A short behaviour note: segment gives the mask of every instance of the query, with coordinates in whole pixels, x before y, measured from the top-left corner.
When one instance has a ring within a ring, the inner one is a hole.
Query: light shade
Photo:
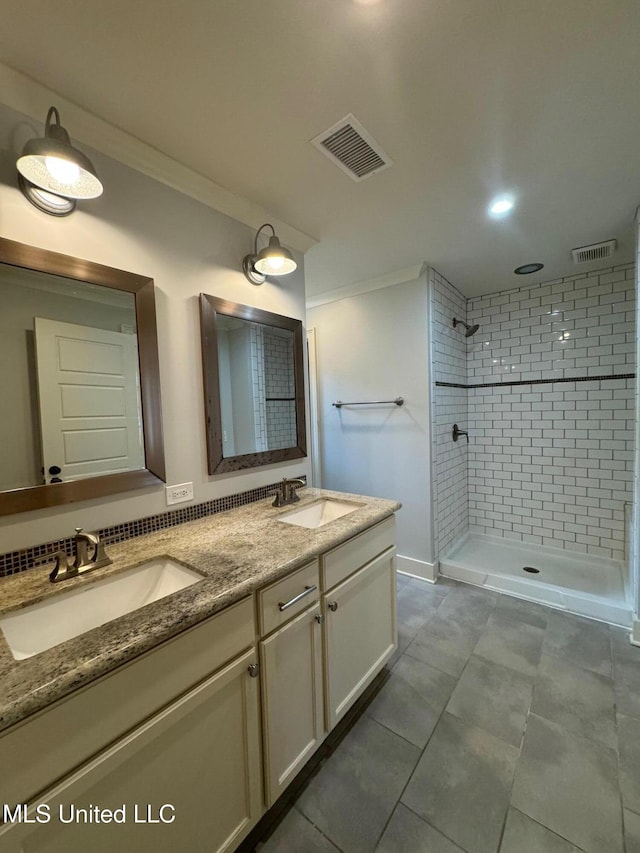
[[[273,227],[270,223],[264,223],[257,232],[254,243],[254,255],[246,255],[243,259],[243,271],[248,280],[253,284],[262,284],[268,275],[279,276],[290,274],[298,267],[290,251],[282,247]],[[273,234],[269,240],[269,244],[258,253],[257,244],[259,234],[266,227],[271,228]]]
[[[44,137],[31,139],[25,145],[16,165],[19,173],[27,182],[48,193],[52,193],[65,199],[91,199],[100,196],[103,191],[103,187],[89,158],[71,145],[68,133],[61,125],[58,110],[51,106],[47,115]]]

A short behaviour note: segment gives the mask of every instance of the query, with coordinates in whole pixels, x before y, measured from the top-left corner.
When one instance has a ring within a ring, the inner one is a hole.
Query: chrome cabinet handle
[[[324,617],[322,614],[318,614],[315,616],[315,620],[318,624],[322,625],[324,622]]]
[[[300,593],[285,603],[278,603],[278,607],[281,612],[286,610],[295,604],[303,598],[313,592],[317,589],[316,585],[305,586],[304,591]]]
[[[259,665],[254,663],[255,664],[250,664],[248,667],[248,672],[250,676],[250,677],[255,678],[258,676],[259,672]]]
[[[331,611],[333,612],[337,611],[338,607],[338,603],[334,601],[335,602],[328,602],[328,606]]]

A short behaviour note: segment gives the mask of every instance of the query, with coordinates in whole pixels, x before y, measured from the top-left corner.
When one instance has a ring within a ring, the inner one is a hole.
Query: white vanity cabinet
[[[270,807],[315,751],[324,739],[321,617],[320,613],[318,565],[316,560],[258,593],[260,626],[265,635],[259,644],[261,668],[265,795],[266,806]],[[269,635],[269,630],[280,625]]]
[[[262,815],[259,696],[255,636],[252,599],[245,600],[200,625],[6,733],[0,740],[4,803],[40,805],[40,818],[50,815],[47,823],[6,823],[0,829],[0,850],[4,853],[67,853],[72,850],[111,853],[115,850],[156,851],[205,850],[220,853],[232,851]],[[207,658],[213,671],[179,696],[166,694],[166,684],[180,685],[185,676],[165,668],[181,658],[191,679],[195,673],[187,655],[195,647],[200,648],[200,670]],[[91,809],[123,809],[124,823],[62,823],[71,816],[70,809]],[[112,734],[111,713],[118,717],[117,698],[129,699],[127,715],[138,723],[105,746]],[[65,745],[52,740],[64,732],[67,723],[87,732]],[[57,755],[57,772],[35,753],[47,753],[50,744]],[[20,766],[27,767],[31,778],[6,776],[6,770]],[[54,775],[58,778],[43,791],[37,786]],[[145,718],[151,693],[156,712]],[[89,750],[92,756],[76,766],[78,755]],[[232,653],[231,661],[216,669],[218,663]],[[166,701],[158,695],[158,683]],[[32,810],[31,820],[39,818]]]
[[[389,659],[397,647],[394,521],[392,517],[367,530],[323,556],[321,560],[324,592],[322,599],[322,607],[324,618],[325,713],[327,729],[331,730],[351,706]]]
[[[9,808],[0,827],[0,853],[66,853],[70,851],[160,853],[184,850],[232,853],[307,762],[331,730],[385,664],[396,647],[394,517],[389,517],[240,601],[13,726],[0,736],[0,802]],[[103,822],[104,809],[113,812],[113,822]]]
[[[263,637],[260,642],[265,798],[267,807],[272,805],[337,723],[386,663],[397,647],[396,622],[394,520],[391,516],[320,557],[320,578],[317,563],[312,563],[258,592],[258,618]]]

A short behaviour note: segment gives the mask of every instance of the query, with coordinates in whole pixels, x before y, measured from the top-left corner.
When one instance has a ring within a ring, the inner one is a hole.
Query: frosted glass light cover
[[[285,257],[282,256],[271,258],[268,257],[257,260],[254,264],[255,269],[259,272],[266,275],[284,275],[295,271],[297,265],[293,259],[289,259]]]
[[[49,155],[39,154],[27,154],[19,158],[17,162],[17,168],[24,177],[32,183],[41,188],[68,198],[83,199],[90,199],[99,197],[103,191],[102,185],[96,175],[78,165],[78,179],[72,184],[58,180],[47,167],[47,160],[51,159]]]

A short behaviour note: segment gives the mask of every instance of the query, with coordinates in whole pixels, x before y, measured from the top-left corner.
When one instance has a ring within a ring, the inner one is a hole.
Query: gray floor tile
[[[480,636],[480,631],[476,628],[443,618],[438,612],[423,629],[419,631],[407,649],[407,654],[420,660],[455,677],[459,676],[467,662]]]
[[[366,711],[368,715],[417,746],[423,748],[427,742],[447,702],[456,683],[454,678],[408,655],[404,655],[394,667],[390,677]]]
[[[560,725],[574,734],[602,742],[613,749],[617,749],[613,682],[609,679],[562,659],[543,655],[535,685],[531,711],[536,714]]]
[[[274,832],[260,848],[260,853],[337,853],[338,849],[324,836],[294,807],[290,810]]]
[[[640,647],[632,646],[629,641],[629,632],[621,629],[611,628],[611,635],[614,665],[614,678],[616,702],[618,712],[630,716],[640,718]]]
[[[521,755],[516,772],[512,796],[512,805],[546,827],[589,853],[623,853],[620,799],[617,772],[617,758],[615,752],[601,744],[570,734],[557,725],[530,714]]]
[[[484,627],[495,605],[496,594],[471,587],[467,590],[453,589],[438,608],[438,615],[448,620],[453,620],[459,623],[479,630]]]
[[[625,809],[624,814],[625,831],[626,853],[640,853],[640,815],[634,813]]]
[[[619,713],[620,713],[640,719],[640,668],[634,664],[622,663],[615,663],[614,689],[616,701],[616,707]]]
[[[505,742],[474,726],[466,724],[445,712],[440,721],[402,797],[402,802],[444,834],[465,849],[478,853],[496,853],[509,801],[509,792],[519,751]]]
[[[515,621],[505,617],[496,612],[492,614],[475,648],[474,653],[486,659],[510,668],[526,676],[534,676],[537,670],[543,641],[545,635],[543,630],[525,623]]]
[[[618,714],[618,728],[620,767],[620,785],[625,807],[640,814],[640,720],[623,715]]]
[[[441,599],[434,600],[418,591],[414,591],[411,586],[407,586],[398,592],[397,599],[397,617],[398,625],[404,625],[411,629],[415,632],[424,626],[435,614]]]
[[[432,583],[423,580],[405,576],[406,580],[405,588],[410,590],[428,600],[438,604],[445,599],[453,587],[440,582]]]
[[[614,662],[635,664],[640,667],[640,646],[632,645],[630,641],[630,631],[621,628],[610,627],[611,643],[613,652]]]
[[[612,677],[611,652],[609,629],[607,625],[573,615],[552,611],[549,616],[548,626],[543,649],[543,653],[569,660],[578,665],[608,677]]]
[[[512,807],[508,815],[500,853],[580,853],[578,848]]]
[[[403,655],[413,640],[418,631],[400,622],[397,625],[397,648],[387,665],[390,670],[393,667]]]
[[[376,853],[465,853],[461,849],[407,808],[399,803],[376,849]]]
[[[533,683],[531,679],[502,666],[472,655],[452,695],[446,710],[450,713],[468,723],[476,725],[517,747],[520,745],[532,694]]]
[[[420,750],[365,715],[356,724],[335,752],[320,769],[295,803],[301,812],[345,853],[358,853],[373,850],[420,755]]]
[[[548,622],[549,612],[549,608],[542,605],[505,595],[501,595],[496,605],[495,612],[518,621],[524,622],[538,628],[546,628]]]

